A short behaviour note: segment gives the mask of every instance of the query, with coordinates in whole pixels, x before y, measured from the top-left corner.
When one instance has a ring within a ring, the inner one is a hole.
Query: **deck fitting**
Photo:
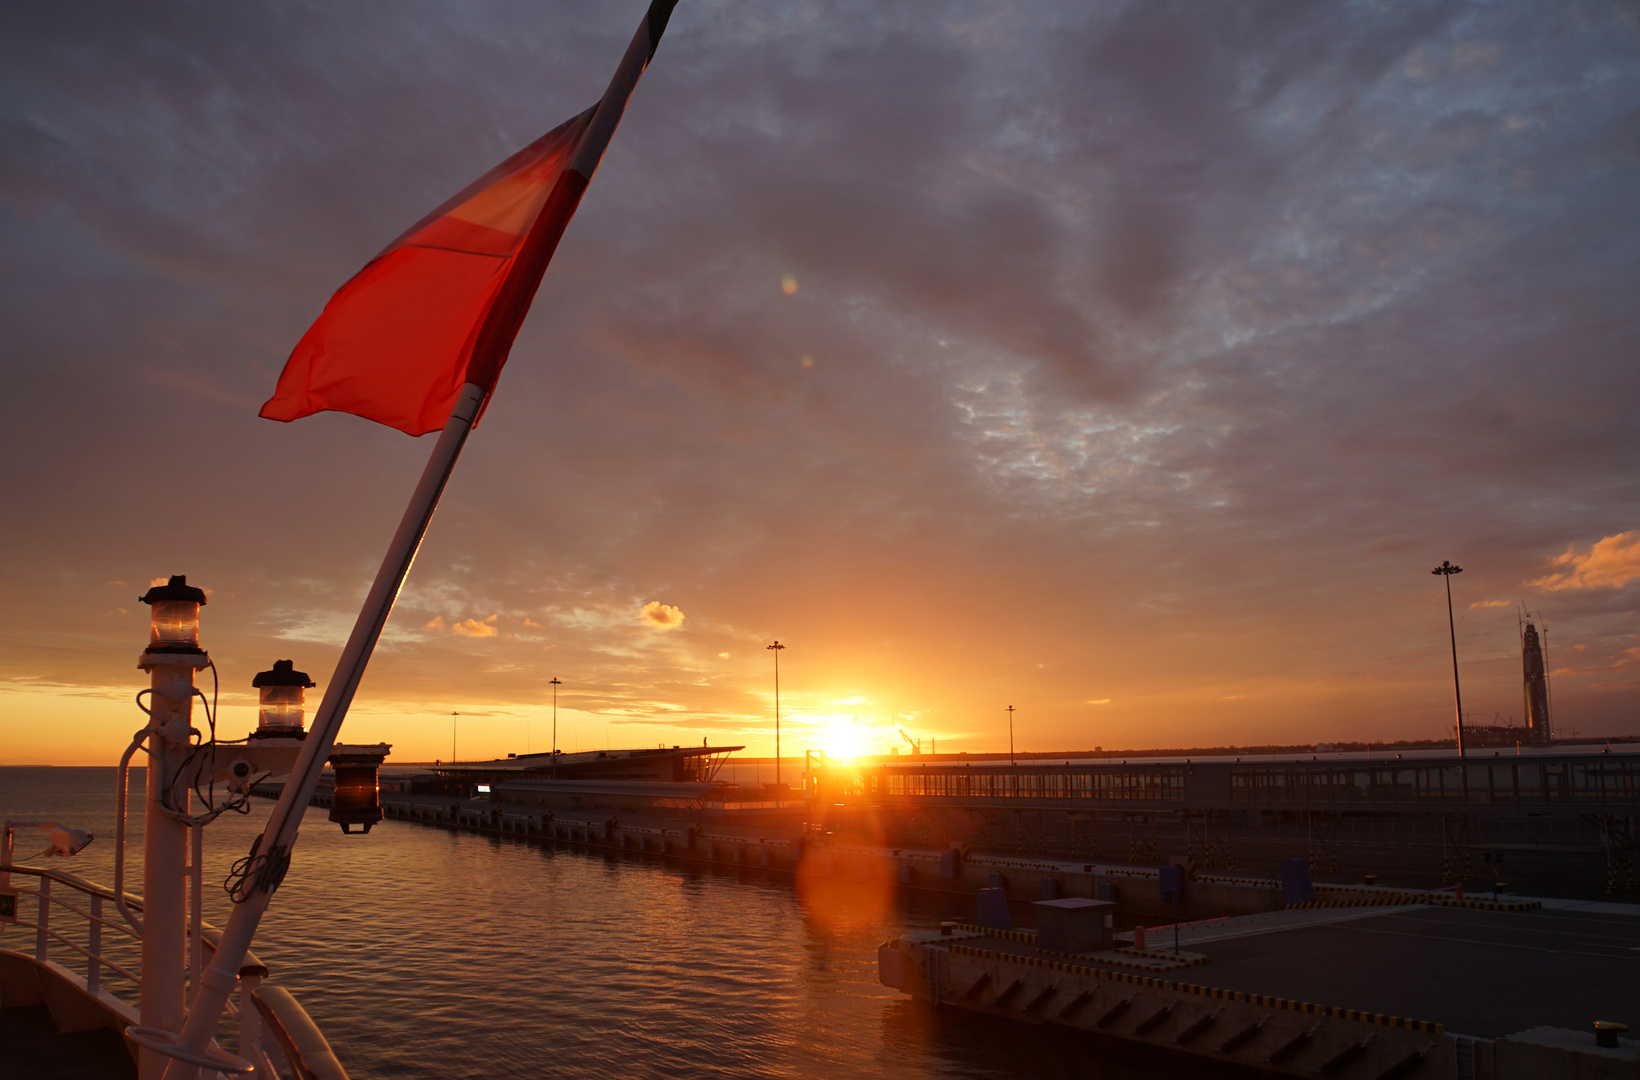
[[[1219,1052],[1227,1054],[1237,1051],[1257,1037],[1271,1018],[1267,1015],[1259,1020],[1247,1026],[1226,1040],[1219,1048]]]
[[[1139,1023],[1134,1029],[1136,1034],[1141,1036],[1147,1034],[1163,1024],[1173,1013],[1180,1002],[1176,1000],[1160,1009],[1156,1012]]]
[[[1115,1004],[1095,1022],[1095,1026],[1100,1029],[1107,1028],[1129,1009],[1138,996],[1136,992]]]

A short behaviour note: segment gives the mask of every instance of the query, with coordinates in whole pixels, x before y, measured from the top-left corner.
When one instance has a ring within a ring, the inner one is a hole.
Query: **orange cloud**
[[[447,627],[442,616],[437,616],[424,624],[423,630],[441,631]]]
[[[651,601],[641,608],[641,618],[650,626],[662,629],[672,629],[681,626],[686,617],[680,608],[655,601]]]
[[[1503,600],[1487,600],[1472,603],[1468,606],[1472,609],[1497,608],[1508,606],[1509,601]]]
[[[1640,578],[1640,531],[1628,531],[1604,538],[1594,543],[1587,552],[1579,554],[1574,547],[1551,561],[1553,572],[1540,578],[1529,581],[1527,585],[1551,591],[1605,587],[1620,588]]]
[[[497,636],[499,631],[495,624],[498,619],[498,615],[493,614],[483,621],[470,618],[452,625],[451,629],[455,634],[480,638]]]

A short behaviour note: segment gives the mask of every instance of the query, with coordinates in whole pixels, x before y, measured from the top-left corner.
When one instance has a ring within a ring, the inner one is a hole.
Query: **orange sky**
[[[1183,19],[1151,5],[852,17],[822,5],[815,18],[733,7],[680,12],[554,262],[497,393],[453,480],[342,737],[393,742],[398,759],[447,758],[456,711],[462,757],[546,749],[556,675],[563,748],[729,741],[772,751],[772,639],[780,638],[786,749],[886,751],[903,728],[950,750],[1004,750],[1011,703],[1022,750],[1434,737],[1451,729],[1445,595],[1429,568],[1451,558],[1466,707],[1476,721],[1520,716],[1517,604],[1548,619],[1559,729],[1640,734],[1640,533],[1636,494],[1640,254],[1634,27],[1613,10],[1465,13],[1417,24],[1392,13],[1314,8],[1237,21],[1227,11]],[[253,722],[251,676],[285,657],[323,683],[431,444],[338,414],[279,425],[255,417],[291,348],[334,289],[396,234],[466,182],[594,99],[631,29],[626,11],[542,11],[527,30],[432,11],[430,28],[359,10],[308,26],[237,8],[194,19],[117,8],[94,25],[43,10],[11,18],[1,67],[0,314],[10,390],[0,402],[8,528],[0,532],[0,763],[110,764],[135,728],[148,580],[177,572],[211,591],[202,637],[222,672],[225,732]]]

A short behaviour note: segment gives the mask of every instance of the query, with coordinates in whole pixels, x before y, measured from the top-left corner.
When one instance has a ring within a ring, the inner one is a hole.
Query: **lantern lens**
[[[183,645],[197,647],[199,640],[199,604],[187,601],[164,600],[151,603],[151,645]]]
[[[200,607],[207,602],[205,591],[187,584],[185,575],[174,575],[166,584],[153,586],[138,600],[151,607],[151,638],[148,651],[159,653],[169,652],[198,653]]]
[[[304,727],[305,709],[305,689],[300,686],[287,686],[267,685],[260,688],[259,730],[299,731]]]

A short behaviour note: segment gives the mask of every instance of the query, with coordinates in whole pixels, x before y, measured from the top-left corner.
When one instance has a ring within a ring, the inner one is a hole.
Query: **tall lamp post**
[[[1017,764],[1015,756],[1013,722],[1014,706],[1010,705],[1006,709],[1009,715],[1009,726],[1010,758],[1011,764]]]
[[[457,718],[460,713],[452,711],[452,765],[456,764],[457,758],[456,748],[457,746]]]
[[[774,652],[775,694],[775,739],[776,743],[775,766],[775,785],[777,789],[780,784],[780,716],[778,663],[780,653],[785,647],[777,640],[765,648]]]
[[[562,682],[555,676],[549,681],[553,688],[553,715],[552,738],[552,776],[556,780],[557,770],[557,753],[556,738],[558,703],[558,688]]]
[[[1455,639],[1455,623],[1451,598],[1450,577],[1462,572],[1462,568],[1444,560],[1440,566],[1432,570],[1432,574],[1442,576],[1445,583],[1449,614],[1449,627],[1453,664],[1455,697],[1457,720],[1457,745],[1460,758],[1465,756],[1462,726],[1463,716],[1461,704],[1461,695]]]

